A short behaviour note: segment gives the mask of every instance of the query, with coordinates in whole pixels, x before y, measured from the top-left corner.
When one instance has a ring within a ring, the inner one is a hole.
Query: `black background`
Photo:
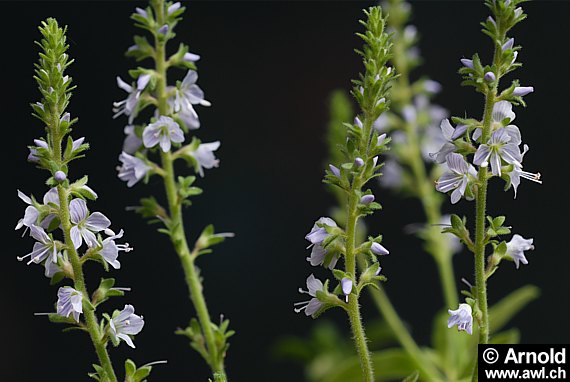
[[[206,191],[186,213],[187,229],[192,239],[210,221],[220,231],[235,231],[237,236],[198,261],[205,277],[205,292],[213,317],[224,313],[238,333],[232,340],[226,366],[233,381],[302,381],[302,371],[274,358],[270,349],[278,338],[288,334],[307,334],[314,321],[293,312],[292,303],[301,299],[296,291],[312,270],[307,262],[304,235],[318,217],[326,214],[333,200],[321,184],[326,149],[323,138],[328,117],[327,100],[332,89],[347,89],[361,67],[354,50],[361,42],[354,36],[365,2],[192,2],[176,34],[201,56],[199,83],[214,106],[198,109],[203,125],[197,135],[205,141],[222,140],[220,169],[210,170],[200,184]],[[73,136],[86,136],[92,147],[86,159],[72,163],[71,177],[89,174],[90,184],[101,196],[90,208],[102,211],[112,219],[114,228],[123,228],[135,252],[121,255],[122,270],[110,272],[120,285],[134,288],[128,296],[105,305],[108,310],[131,302],[147,321],[143,332],[136,337],[136,351],[123,344],[112,352],[113,359],[133,358],[138,364],[167,358],[170,364],[155,368],[151,380],[207,381],[208,372],[198,355],[189,348],[185,339],[172,335],[175,327],[185,325],[193,314],[180,267],[167,239],[124,208],[144,196],[163,193],[157,179],[129,190],[116,177],[115,167],[122,143],[124,119],[112,120],[111,104],[125,95],[115,84],[115,75],[123,75],[136,64],[122,55],[136,31],[128,17],[138,3],[116,2],[2,2],[2,112],[4,183],[5,242],[2,252],[2,312],[0,320],[3,336],[2,381],[83,380],[95,357],[87,336],[78,332],[62,334],[57,326],[31,313],[52,311],[57,288],[49,286],[41,267],[18,262],[15,257],[29,252],[33,241],[12,230],[26,207],[16,196],[16,189],[42,196],[46,174],[26,162],[28,144],[43,133],[41,124],[30,115],[29,103],[40,99],[31,75],[37,56],[38,23],[50,15],[69,27],[70,55],[77,60],[69,71],[78,86],[69,111],[81,119]],[[489,214],[506,214],[515,232],[535,239],[536,251],[527,254],[530,264],[517,270],[507,262],[489,284],[490,302],[529,282],[540,286],[543,295],[512,322],[522,330],[524,343],[560,343],[569,341],[567,271],[570,264],[567,241],[568,111],[568,2],[537,2],[524,5],[530,18],[514,30],[517,44],[524,46],[519,58],[525,67],[515,73],[523,85],[534,85],[536,92],[527,97],[528,109],[517,108],[517,123],[531,149],[525,159],[526,169],[542,172],[544,185],[522,182],[517,200],[496,181],[492,181]],[[444,85],[438,101],[456,115],[481,116],[482,99],[470,89],[459,87],[459,58],[478,52],[489,61],[491,47],[489,39],[479,32],[479,22],[488,16],[483,2],[416,2],[413,21],[422,35],[420,47],[426,63],[419,69]],[[417,201],[401,199],[384,190],[377,193],[385,209],[368,221],[374,231],[382,232],[392,255],[384,260],[384,269],[390,280],[386,286],[402,316],[412,325],[414,335],[422,345],[428,343],[432,315],[443,306],[434,263],[421,250],[421,242],[402,233],[405,224],[424,221]],[[470,254],[456,255],[456,277],[473,278]],[[87,266],[91,289],[102,274],[97,264]],[[462,200],[454,211],[472,215],[473,204]],[[378,314],[368,301],[364,301],[365,320]],[[338,311],[325,315],[345,325],[345,317]]]

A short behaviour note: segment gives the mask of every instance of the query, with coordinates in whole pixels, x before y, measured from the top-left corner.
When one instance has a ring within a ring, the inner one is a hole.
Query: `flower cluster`
[[[389,251],[381,244],[383,236],[371,237],[363,243],[356,242],[360,237],[357,232],[357,223],[359,219],[381,208],[372,191],[364,188],[370,180],[380,175],[378,171],[383,166],[379,161],[379,156],[386,151],[390,138],[373,128],[373,124],[389,107],[387,96],[390,83],[395,75],[393,68],[386,65],[390,55],[391,44],[388,34],[384,32],[385,22],[380,7],[373,7],[365,12],[368,20],[360,22],[366,27],[366,32],[358,35],[364,40],[364,47],[360,53],[366,70],[355,83],[352,93],[360,107],[361,111],[352,124],[344,123],[346,131],[340,134],[346,137],[343,142],[342,155],[333,153],[332,157],[340,161],[329,165],[326,171],[324,182],[336,188],[340,197],[343,215],[346,220],[344,224],[330,217],[322,217],[315,222],[312,228],[305,238],[310,244],[311,253],[307,260],[312,266],[323,266],[329,269],[338,283],[333,290],[329,291],[329,280],[322,282],[312,274],[306,279],[307,290],[299,289],[301,293],[310,295],[311,299],[296,304],[295,312],[303,312],[308,316],[316,317],[329,308],[340,307],[348,312],[357,350],[360,355],[362,369],[366,376],[365,380],[373,380],[373,373],[369,354],[360,317],[358,300],[363,288],[386,279],[380,273],[379,256],[388,255]],[[337,266],[341,257],[344,263],[344,270]],[[357,260],[361,266],[360,273],[357,268]]]
[[[46,125],[46,137],[35,139],[27,159],[50,174],[47,183],[50,188],[39,200],[18,190],[18,196],[27,206],[23,216],[16,225],[16,230],[24,229],[24,235],[28,232],[34,243],[30,253],[17,258],[31,264],[41,264],[45,269],[44,274],[55,284],[68,280],[73,285],[60,287],[57,293],[56,312],[49,314],[50,320],[69,324],[87,331],[96,347],[101,363],[99,377],[112,382],[118,381],[108,357],[101,357],[101,352],[105,352],[109,334],[134,346],[131,338],[142,330],[145,321],[134,314],[134,308],[128,304],[130,315],[138,318],[135,325],[118,325],[109,318],[106,324],[100,323],[95,313],[97,306],[110,297],[123,295],[125,288],[113,288],[114,279],[103,280],[100,286],[91,296],[86,288],[83,266],[88,261],[100,262],[107,271],[109,265],[116,269],[120,269],[119,252],[128,252],[133,249],[127,244],[119,244],[115,241],[123,236],[122,229],[117,235],[110,229],[111,221],[102,213],[88,211],[87,200],[97,200],[98,194],[87,185],[87,177],[73,181],[68,173],[70,162],[81,156],[89,147],[84,138],[74,139],[70,136],[71,127],[78,121],[65,112],[71,96],[72,79],[64,73],[72,61],[68,57],[65,32],[54,19],[47,19],[40,28],[42,38],[39,44],[42,50],[35,74],[43,100],[33,105],[34,115]],[[125,313],[116,311],[120,316]]]
[[[496,49],[492,64],[485,65],[477,54],[461,60],[462,67],[459,72],[463,77],[463,84],[473,87],[485,96],[485,111],[482,119],[453,117],[450,121],[446,119],[441,122],[441,129],[446,141],[434,155],[435,161],[446,166],[448,170],[436,181],[436,190],[445,193],[451,193],[451,202],[456,203],[463,198],[476,201],[475,239],[471,238],[465,226],[466,220],[452,215],[452,226],[444,231],[453,233],[464,242],[475,255],[476,285],[464,294],[468,296],[466,303],[460,305],[458,310],[450,311],[449,326],[457,325],[459,330],[465,330],[471,335],[472,314],[478,318],[480,326],[480,342],[485,344],[488,339],[488,319],[486,292],[486,280],[496,271],[499,264],[503,259],[513,260],[518,270],[519,265],[528,263],[523,252],[534,249],[533,240],[515,234],[508,243],[499,238],[511,232],[510,227],[504,226],[505,217],[486,216],[487,183],[493,178],[502,178],[505,182],[505,190],[513,187],[515,198],[521,177],[541,184],[539,172],[535,174],[523,170],[523,157],[530,148],[523,141],[520,128],[513,123],[516,116],[512,106],[525,105],[523,97],[535,91],[532,86],[521,86],[515,79],[510,86],[501,90],[500,81],[503,76],[521,66],[517,59],[520,48],[507,33],[527,16],[519,6],[520,0],[487,0],[487,5],[493,13],[483,24],[485,34],[491,37]],[[486,256],[485,247],[492,245],[494,254]]]
[[[126,135],[122,152],[119,158],[122,164],[118,169],[120,179],[126,182],[129,187],[154,174],[160,174],[160,170],[149,156],[158,149],[166,154],[176,147],[175,157],[186,160],[194,166],[200,175],[204,176],[203,168],[210,169],[218,166],[219,161],[215,158],[214,153],[220,146],[220,142],[202,143],[195,137],[190,144],[184,145],[186,132],[200,128],[200,122],[195,106],[211,106],[210,102],[206,100],[203,90],[197,85],[198,77],[196,62],[200,59],[199,55],[189,52],[187,45],[181,44],[179,50],[166,60],[168,67],[175,67],[186,70],[186,76],[174,86],[167,86],[153,69],[139,68],[131,72],[133,79],[130,85],[117,76],[117,85],[128,93],[127,98],[114,104],[115,118],[124,115],[128,117],[128,125],[123,129]],[[173,29],[184,9],[178,1],[167,6],[162,26],[158,22],[158,14],[155,8],[149,7],[145,9],[137,8],[132,17],[138,26],[151,32],[157,40],[164,43],[174,36]],[[154,48],[150,44],[145,37],[136,36],[134,45],[128,49],[128,55],[138,59],[146,58]],[[142,109],[153,105],[158,108],[150,123],[133,124]],[[165,94],[165,99],[159,101],[159,92]]]
[[[150,57],[155,63],[153,68],[139,67],[128,72],[132,78],[130,85],[118,77],[118,86],[127,92],[127,98],[114,104],[115,117],[128,116],[127,124],[124,128],[125,136],[122,152],[119,157],[121,165],[118,169],[118,177],[130,187],[155,175],[163,179],[166,190],[167,207],[162,207],[154,197],[142,199],[137,211],[144,217],[158,220],[165,225],[159,231],[168,235],[184,267],[186,279],[199,320],[193,320],[188,328],[177,333],[189,336],[193,348],[199,352],[210,367],[215,381],[225,381],[224,360],[228,346],[227,340],[233,333],[228,327],[229,321],[225,320],[218,326],[211,322],[202,289],[200,272],[193,263],[200,255],[211,252],[210,247],[234,235],[230,233],[215,233],[211,225],[205,228],[192,249],[188,246],[181,208],[191,204],[190,197],[201,194],[203,189],[193,186],[197,176],[178,176],[175,164],[183,160],[201,177],[205,177],[205,171],[219,166],[219,161],[214,154],[220,147],[220,141],[202,143],[194,134],[189,141],[186,136],[200,128],[201,124],[197,111],[198,107],[207,107],[211,105],[198,83],[197,62],[201,56],[190,52],[187,45],[181,44],[174,54],[166,56],[166,44],[175,37],[174,30],[184,10],[180,2],[166,2],[162,0],[153,0],[147,8],[137,8],[131,17],[137,26],[150,34],[153,41],[149,42],[145,36],[134,36],[134,44],[127,50],[127,55],[139,61]],[[183,70],[183,78],[170,86],[167,77],[171,69]],[[115,329],[126,328],[125,314],[113,319]],[[151,119],[140,113],[147,108],[154,108]],[[120,334],[110,337],[123,339]]]

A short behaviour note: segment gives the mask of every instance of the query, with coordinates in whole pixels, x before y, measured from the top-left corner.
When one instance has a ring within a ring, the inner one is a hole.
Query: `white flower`
[[[79,322],[79,317],[82,312],[82,294],[78,291],[71,287],[67,286],[59,288],[58,293],[57,310],[57,314],[66,318],[72,315],[76,322]]]
[[[97,240],[95,233],[103,230],[109,227],[111,223],[109,219],[100,212],[96,212],[89,214],[86,203],[83,199],[74,199],[69,203],[70,219],[73,225],[70,232],[72,241],[76,249],[82,245],[84,239],[89,247],[97,246]]]
[[[124,309],[115,317],[110,320],[109,325],[111,334],[116,341],[121,340],[125,341],[130,347],[135,348],[135,346],[130,336],[138,334],[142,329],[144,325],[143,317],[134,314],[134,307],[131,305],[125,305]]]
[[[172,118],[164,116],[160,116],[157,121],[146,126],[143,132],[143,143],[146,148],[151,148],[159,144],[163,152],[167,152],[170,150],[172,142],[177,143],[182,143],[184,140],[184,133],[176,122]]]
[[[534,250],[533,242],[533,238],[525,239],[521,236],[515,233],[512,238],[507,244],[506,256],[511,257],[515,263],[517,270],[519,267],[520,263],[527,265],[528,263],[523,251]]]
[[[456,153],[452,153],[447,155],[446,161],[449,171],[444,173],[438,180],[436,183],[436,190],[445,193],[453,190],[451,197],[451,202],[454,204],[458,202],[465,193],[469,180],[469,176],[476,177],[477,175],[476,171],[473,166],[466,162],[462,155]]]
[[[117,83],[120,88],[129,93],[126,99],[119,102],[115,102],[113,110],[114,114],[113,118],[116,118],[121,115],[124,114],[129,117],[129,123],[130,125],[136,116],[138,111],[137,109],[141,94],[148,84],[151,78],[151,74],[143,74],[138,77],[136,88],[124,82],[120,77],[117,77]]]
[[[294,309],[297,314],[304,310],[307,316],[311,316],[317,312],[322,306],[322,303],[316,297],[316,293],[323,290],[323,284],[320,280],[315,278],[312,273],[306,280],[307,289],[309,290],[306,291],[299,287],[299,292],[303,294],[309,294],[312,298],[308,301],[300,302],[294,304],[301,307]]]
[[[27,263],[28,265],[32,263],[39,264],[45,259],[49,257],[51,262],[57,262],[57,257],[62,254],[58,250],[56,242],[46,233],[42,227],[39,227],[32,224],[30,227],[30,235],[38,242],[34,243],[33,251],[22,257],[18,257],[18,260],[21,261],[30,256],[30,261]]]
[[[518,146],[520,143],[520,132],[516,126],[511,125],[511,129],[501,128],[493,132],[486,144],[481,144],[478,148],[474,156],[474,164],[483,167],[487,167],[490,161],[492,174],[496,176],[501,176],[501,171],[502,161],[515,166],[522,166],[522,154]]]
[[[200,125],[198,116],[193,106],[199,104],[203,106],[211,106],[210,102],[204,99],[204,93],[196,83],[198,79],[197,71],[189,70],[176,92],[173,99],[168,101],[176,114],[177,112],[189,129],[198,129]]]
[[[128,243],[122,244],[116,244],[115,240],[123,237],[124,232],[121,228],[120,233],[116,234],[108,229],[104,232],[112,234],[108,237],[102,241],[101,255],[105,261],[109,264],[115,269],[120,269],[120,262],[117,260],[119,251],[130,252],[133,248],[130,247]]]
[[[471,306],[465,303],[462,303],[457,310],[448,310],[448,312],[451,316],[448,320],[448,329],[457,324],[458,331],[465,331],[471,335],[472,333],[472,325],[473,323],[472,310]]]
[[[214,142],[200,144],[198,148],[191,155],[196,159],[198,172],[202,178],[204,175],[204,169],[211,169],[219,166],[219,160],[215,157],[214,153],[220,146],[219,140]]]

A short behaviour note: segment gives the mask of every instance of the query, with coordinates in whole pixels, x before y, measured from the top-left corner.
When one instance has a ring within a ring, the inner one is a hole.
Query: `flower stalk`
[[[97,318],[96,311],[99,305],[111,297],[122,296],[129,288],[113,288],[115,279],[102,279],[98,288],[90,294],[86,284],[83,266],[88,261],[99,262],[107,272],[110,264],[115,270],[121,267],[118,257],[120,251],[128,252],[133,249],[127,244],[114,243],[124,235],[122,229],[117,235],[110,229],[111,221],[100,212],[89,213],[86,200],[97,200],[97,195],[87,184],[87,176],[75,181],[70,180],[69,163],[82,156],[89,146],[83,137],[74,140],[71,136],[72,126],[76,124],[77,118],[73,119],[66,110],[71,99],[72,79],[63,73],[72,62],[67,52],[66,28],[60,28],[56,20],[49,18],[39,28],[43,38],[38,44],[42,49],[35,73],[35,77],[42,95],[41,101],[32,105],[34,116],[43,122],[47,135],[34,141],[27,159],[51,174],[45,183],[52,188],[44,195],[42,202],[19,191],[18,195],[28,206],[23,217],[16,226],[17,230],[24,227],[36,241],[31,252],[18,260],[30,257],[28,264],[42,264],[45,268],[45,275],[55,285],[67,279],[74,285],[60,287],[57,294],[56,312],[47,314],[52,322],[66,324],[88,333],[95,349],[100,364],[94,364],[95,372],[88,375],[99,381],[119,382],[107,349],[110,337],[115,334],[112,344],[117,347],[121,339],[134,348],[132,337],[140,332],[145,324],[142,317],[134,315],[134,307],[128,305],[133,324],[125,321],[116,326],[109,314],[103,313],[103,319]],[[145,377],[150,373],[151,367],[144,367]],[[121,313],[114,310],[113,318]],[[142,371],[135,367],[131,373]]]
[[[156,107],[156,113],[149,124],[129,125],[124,129],[127,135],[120,159],[124,164],[119,170],[119,176],[130,187],[142,180],[147,181],[150,176],[157,175],[162,179],[168,205],[164,209],[152,197],[141,200],[141,206],[136,210],[144,217],[156,219],[165,226],[158,231],[168,235],[182,266],[191,301],[196,311],[197,319],[193,319],[188,328],[178,330],[177,334],[186,335],[191,341],[191,346],[200,353],[209,366],[216,382],[227,381],[224,360],[228,346],[227,339],[235,333],[228,329],[229,321],[224,319],[219,326],[212,322],[204,294],[200,274],[195,262],[200,255],[212,252],[209,248],[234,234],[215,234],[212,226],[206,227],[191,250],[187,240],[183,216],[183,207],[191,204],[189,198],[202,192],[200,188],[193,186],[196,176],[181,176],[175,172],[175,161],[181,159],[186,161],[200,176],[204,177],[204,170],[219,166],[213,153],[219,146],[219,142],[202,143],[195,136],[189,144],[184,145],[185,133],[201,127],[194,105],[210,106],[196,82],[198,77],[195,62],[201,57],[189,52],[186,45],[181,44],[178,52],[167,58],[167,42],[174,37],[173,30],[184,10],[180,2],[166,2],[162,0],[152,0],[149,7],[136,9],[132,17],[139,27],[150,32],[153,37],[152,45],[143,36],[134,36],[135,43],[126,53],[138,60],[149,58],[154,59],[154,68],[139,68],[129,73],[135,81],[132,86],[118,79],[119,86],[130,94],[125,101],[115,103],[115,117],[125,113],[129,118],[129,123],[133,123],[139,112],[147,106]],[[175,86],[168,86],[168,70],[172,68],[186,69],[187,73],[183,81],[178,81]],[[155,159],[151,156],[158,152]]]

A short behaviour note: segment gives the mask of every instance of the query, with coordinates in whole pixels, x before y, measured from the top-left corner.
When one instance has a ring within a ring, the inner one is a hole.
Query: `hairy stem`
[[[74,288],[81,293],[84,299],[89,299],[89,294],[86,285],[81,262],[79,255],[72,241],[70,232],[72,227],[70,219],[69,204],[69,195],[67,190],[61,185],[57,186],[59,202],[59,216],[63,233],[68,256],[73,270],[73,274]],[[97,354],[100,363],[105,372],[106,376],[110,382],[117,382],[118,380],[114,371],[111,360],[108,354],[106,346],[107,342],[104,341],[102,333],[100,332],[98,320],[92,307],[88,304],[83,303],[83,312],[87,329]],[[59,134],[59,113],[53,113],[57,116],[49,130],[55,160],[62,164],[62,141],[63,137]]]
[[[365,382],[374,382],[374,374],[373,367],[361,318],[357,294],[350,294],[348,297],[348,314],[357,352],[360,359],[360,363]],[[349,197],[346,231],[347,238],[345,260],[345,268],[346,272],[354,276],[356,275],[356,259],[355,248],[356,226],[358,215],[357,209],[358,201],[358,197],[355,190],[360,189],[360,180],[358,176],[353,183],[353,189]]]
[[[72,266],[74,277],[74,288],[82,294],[84,299],[88,299],[89,295],[85,284],[83,271],[79,256],[73,244],[70,233],[71,227],[68,200],[68,194],[64,187],[60,185],[57,188],[59,197],[60,209],[59,215],[64,235],[64,239],[69,259]],[[83,303],[83,311],[87,330],[93,343],[101,365],[104,370],[106,375],[111,382],[118,382],[109,356],[107,351],[106,344],[100,331],[98,321],[92,307]]]
[[[223,356],[219,358],[215,337],[198,270],[194,263],[194,259],[187,243],[182,212],[182,203],[178,196],[172,154],[168,152],[161,152],[161,160],[164,173],[164,180],[165,190],[168,202],[172,243],[179,257],[182,264],[191,299],[197,314],[200,325],[204,335],[209,356],[208,363],[213,373],[216,382],[225,382],[227,379],[224,368]],[[158,110],[161,116],[167,114],[166,74],[165,42],[155,38],[156,53],[155,60],[158,77],[156,90],[158,105]],[[156,0],[157,21],[161,25],[165,23],[164,12],[164,0]]]

